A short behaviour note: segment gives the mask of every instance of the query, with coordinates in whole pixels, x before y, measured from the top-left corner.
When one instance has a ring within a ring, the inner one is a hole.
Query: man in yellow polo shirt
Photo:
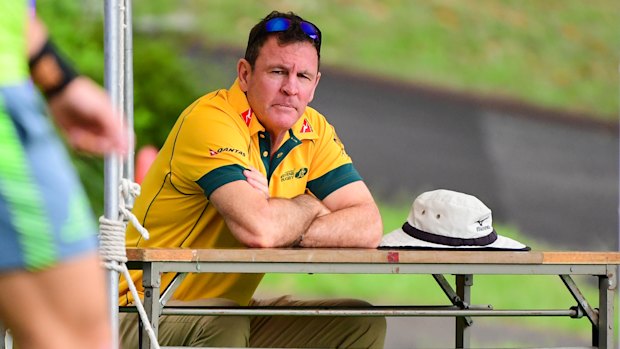
[[[134,212],[152,236],[146,241],[130,226],[127,235],[127,247],[178,247],[201,248],[258,247],[376,247],[382,235],[381,219],[371,194],[352,164],[333,128],[322,115],[308,106],[320,78],[319,68],[321,33],[315,25],[292,13],[273,12],[251,29],[245,56],[237,65],[238,77],[230,88],[218,90],[199,98],[182,113],[144,180],[141,195],[135,203]],[[382,348],[385,334],[385,318],[303,317],[213,317],[163,316],[160,321],[159,340],[165,346],[217,346]],[[188,275],[174,294],[174,301],[214,305],[362,305],[367,303],[355,300],[295,301],[286,297],[265,301],[251,299],[263,274],[236,274],[198,273]],[[137,347],[136,315],[122,315],[121,335],[124,348]],[[120,304],[130,304],[133,300],[124,281],[120,287]],[[163,275],[162,290],[171,281],[172,275]],[[140,286],[140,272],[132,275]]]

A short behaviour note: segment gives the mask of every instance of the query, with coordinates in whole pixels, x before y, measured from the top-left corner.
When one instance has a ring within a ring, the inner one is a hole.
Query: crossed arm
[[[333,192],[322,201],[308,194],[300,195],[290,199],[268,197],[267,181],[257,170],[245,171],[247,181],[237,181],[226,184],[215,190],[210,196],[210,200],[222,215],[234,236],[241,242],[250,247],[284,247],[298,245],[304,247],[349,247],[376,248],[381,238],[383,228],[378,209],[366,185],[361,181],[350,183]]]

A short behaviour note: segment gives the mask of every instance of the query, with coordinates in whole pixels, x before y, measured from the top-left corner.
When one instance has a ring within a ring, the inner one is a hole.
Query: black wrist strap
[[[36,82],[48,100],[49,99],[60,93],[66,86],[78,76],[78,73],[62,56],[49,38],[38,52],[29,59],[29,66],[33,76],[45,75]]]

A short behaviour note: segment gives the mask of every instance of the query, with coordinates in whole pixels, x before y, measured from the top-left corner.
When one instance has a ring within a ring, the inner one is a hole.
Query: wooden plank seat
[[[145,308],[156,330],[160,314],[227,315],[271,315],[275,314],[357,316],[453,316],[456,322],[455,348],[469,348],[471,316],[568,316],[576,318],[587,316],[592,326],[592,346],[598,348],[613,348],[614,292],[617,285],[617,267],[620,263],[620,252],[570,251],[536,251],[520,252],[498,251],[481,251],[345,249],[314,249],[296,248],[274,249],[235,249],[127,248],[129,269],[143,269],[143,285],[145,289]],[[224,308],[203,308],[163,307],[182,279],[182,275],[189,272],[282,273],[429,274],[433,276],[453,306],[384,306],[361,309],[301,309],[232,307]],[[495,309],[490,305],[470,305],[470,296],[475,274],[516,275],[558,275],[577,303],[570,309],[545,309],[517,310]],[[599,294],[597,307],[591,306],[573,279],[574,275],[588,275],[598,277]],[[159,288],[161,275],[165,272],[174,272],[181,277],[170,285],[162,295]],[[456,290],[444,279],[443,274],[455,275]],[[141,348],[151,348],[148,338],[144,334]],[[125,307],[124,311],[133,311]]]
[[[127,256],[129,261],[142,262],[194,262],[198,261],[207,262],[272,262],[337,263],[424,263],[469,264],[620,264],[620,252],[560,251],[535,251],[519,252],[497,251],[456,251],[357,249],[306,249],[302,248],[294,249],[198,249],[172,248],[127,248]]]

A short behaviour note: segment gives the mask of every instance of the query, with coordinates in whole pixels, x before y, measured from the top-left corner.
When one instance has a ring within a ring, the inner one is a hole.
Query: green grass
[[[181,8],[174,2],[159,0],[136,5],[136,14],[154,13],[165,14],[181,12],[195,14],[193,33],[200,33],[203,40],[211,44],[224,44],[245,47],[248,29],[271,10],[294,11],[317,24],[323,32],[322,60],[328,64],[381,76],[497,96],[507,96],[544,106],[589,113],[601,119],[618,120],[618,59],[620,55],[620,43],[617,37],[617,19],[620,14],[620,3],[613,0],[584,1],[580,0],[479,0],[474,2],[454,0],[408,1],[393,0],[373,1],[322,0],[304,1],[269,0],[258,2],[226,0],[187,0]]]
[[[372,275],[346,274],[340,275],[270,274],[265,277],[257,292],[259,296],[290,294],[306,298],[319,297],[352,297],[364,299],[376,304],[392,305],[397,304],[449,304],[448,300],[430,275]],[[576,303],[558,276],[525,276],[475,275],[472,291],[472,304],[491,304],[496,309],[568,309]],[[518,320],[519,324],[536,328],[540,327],[569,332],[586,337],[590,335],[590,327],[587,318],[578,319],[562,318],[528,317]],[[409,211],[408,205],[385,205],[380,205],[386,233],[402,225]],[[514,228],[494,223],[497,231],[502,235],[510,237],[526,244],[534,250],[547,250],[548,248],[518,233]],[[581,290],[592,306],[598,305],[598,291],[594,284],[594,278],[579,277],[575,279]],[[453,277],[445,275],[454,287]],[[517,322],[515,319],[499,321]]]

